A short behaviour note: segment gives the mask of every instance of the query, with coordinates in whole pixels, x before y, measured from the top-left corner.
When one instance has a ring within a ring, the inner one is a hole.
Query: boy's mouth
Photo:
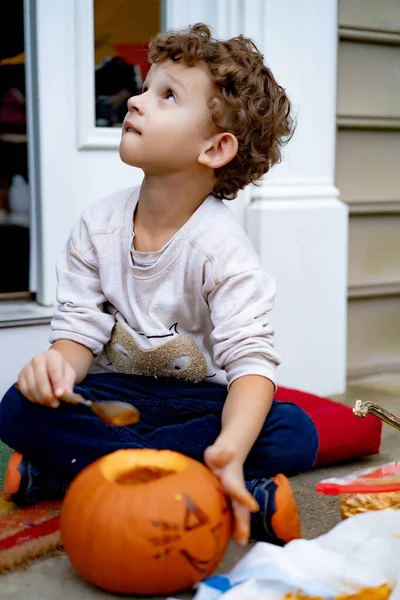
[[[125,123],[124,121],[123,128],[124,132],[128,132],[135,133],[139,135],[141,135],[141,132],[135,127],[130,123],[126,121]]]

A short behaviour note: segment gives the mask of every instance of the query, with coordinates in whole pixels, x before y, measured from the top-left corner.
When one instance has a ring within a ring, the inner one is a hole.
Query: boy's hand
[[[248,543],[250,534],[250,512],[257,512],[259,507],[255,499],[248,491],[245,486],[242,462],[235,457],[235,452],[219,446],[217,442],[206,449],[204,456],[205,462],[210,469],[219,477],[226,493],[231,499],[234,516],[234,530],[233,537],[239,544],[244,545]]]
[[[36,356],[20,371],[18,378],[18,387],[22,394],[29,400],[33,402],[57,408],[60,403],[58,399],[66,392],[72,392],[76,379],[76,375],[75,371],[61,353],[54,349],[50,349]]]

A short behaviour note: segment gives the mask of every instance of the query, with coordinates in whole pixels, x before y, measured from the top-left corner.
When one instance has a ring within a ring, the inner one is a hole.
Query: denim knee
[[[318,433],[312,420],[303,410],[294,403],[274,401],[259,437],[249,455],[246,465],[246,476],[259,477],[269,477],[281,472],[288,476],[294,475],[311,469],[315,464],[319,443]]]
[[[310,416],[302,409],[294,403],[286,402],[280,402],[281,415],[285,423],[285,427],[289,430],[287,433],[290,437],[290,445],[292,457],[292,469],[293,474],[302,472],[310,469],[315,466],[319,445],[319,436],[315,425]]]
[[[21,423],[23,420],[23,408],[22,404],[27,401],[16,388],[15,385],[11,386],[2,399],[0,403],[0,440],[2,441],[12,448],[16,450],[18,436],[18,432],[21,428]]]

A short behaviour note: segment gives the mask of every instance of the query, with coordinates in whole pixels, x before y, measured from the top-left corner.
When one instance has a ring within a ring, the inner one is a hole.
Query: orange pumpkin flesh
[[[164,450],[143,449],[139,450],[120,450],[100,459],[82,471],[71,484],[64,501],[61,514],[61,539],[73,567],[92,584],[114,593],[152,595],[173,593],[190,587],[195,583],[212,574],[222,559],[232,532],[232,514],[221,485],[216,476],[202,464],[175,452]]]

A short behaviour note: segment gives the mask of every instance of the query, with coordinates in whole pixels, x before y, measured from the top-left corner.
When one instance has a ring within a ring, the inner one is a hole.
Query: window
[[[0,164],[0,299],[12,298],[29,295],[30,195],[29,189],[26,114],[26,102],[23,0],[14,0],[2,14],[0,30]]]
[[[149,40],[161,30],[161,1],[155,0],[94,0],[94,36],[95,76],[95,121],[97,127],[120,127],[126,113],[126,104],[128,98],[140,92],[145,77],[150,66],[147,61],[148,45]]]

